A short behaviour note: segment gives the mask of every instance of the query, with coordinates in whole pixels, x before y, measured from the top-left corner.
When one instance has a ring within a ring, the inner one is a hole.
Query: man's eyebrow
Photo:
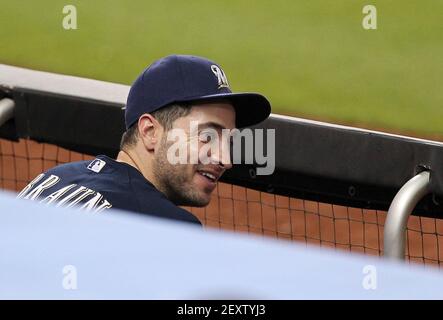
[[[199,129],[210,128],[218,129],[222,130],[227,128],[216,122],[211,121],[209,122],[199,123],[198,126]]]

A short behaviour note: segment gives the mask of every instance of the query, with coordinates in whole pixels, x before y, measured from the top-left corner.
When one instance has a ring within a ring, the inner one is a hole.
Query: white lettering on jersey
[[[98,212],[111,208],[112,204],[105,199],[102,194],[86,187],[75,184],[71,184],[55,191],[39,201],[41,203],[48,205],[54,203],[58,207],[64,207],[68,208],[80,204],[79,209],[87,211]],[[45,174],[40,174],[34,179],[21,191],[17,197],[30,200],[38,200],[38,197],[46,190],[56,185],[61,179],[55,175],[50,175],[47,179],[43,180]],[[88,200],[83,204],[80,203],[85,199]],[[93,198],[86,199],[91,196]],[[36,184],[41,181],[43,181],[39,184]]]
[[[29,190],[33,188],[35,184],[45,176],[43,173],[41,174],[40,174],[29,183],[17,196],[17,198],[22,198]]]
[[[68,205],[66,207],[68,208],[73,206],[76,205],[89,196],[95,194],[95,191],[87,188],[82,194],[75,199],[70,201]]]
[[[96,192],[92,190],[83,186],[79,186],[78,188],[64,198],[59,201],[56,206],[58,207],[63,206],[66,204],[68,205],[65,207],[71,207],[72,205],[77,203],[81,201],[82,199],[78,200],[78,198],[75,198],[79,196],[79,198],[83,197],[83,199],[88,196]]]
[[[96,209],[93,211],[96,213],[98,213],[104,210],[104,209],[108,209],[112,207],[112,205],[106,200],[104,200],[102,204]]]
[[[95,208],[99,204],[103,197],[100,193],[97,192],[95,196],[82,205],[79,209],[81,210],[90,211]]]
[[[103,195],[97,192],[94,197],[89,200],[80,207],[79,206],[79,210],[83,210],[89,212],[91,211],[95,213],[98,213],[106,209],[112,208],[112,204],[110,203],[105,199],[103,199]]]
[[[27,195],[24,199],[34,200],[45,190],[50,188],[56,184],[60,181],[59,177],[54,175],[50,175],[48,178],[38,185],[31,191]]]
[[[55,201],[56,201],[63,196],[63,195],[76,186],[76,184],[72,184],[70,185],[69,185],[52,193],[48,196],[42,200],[41,199],[40,203],[44,203],[49,204]]]

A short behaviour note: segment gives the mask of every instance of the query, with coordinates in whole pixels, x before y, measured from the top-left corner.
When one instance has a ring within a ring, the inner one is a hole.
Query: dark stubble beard
[[[189,168],[193,164],[170,164],[167,158],[167,152],[169,148],[174,142],[167,141],[165,137],[163,137],[153,163],[153,173],[157,182],[157,189],[163,193],[170,201],[177,205],[202,207],[206,206],[209,202],[206,197],[193,187],[192,184],[193,175],[189,176]]]

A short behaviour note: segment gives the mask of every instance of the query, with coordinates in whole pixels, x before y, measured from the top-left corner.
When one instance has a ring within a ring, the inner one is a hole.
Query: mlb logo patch
[[[103,168],[106,164],[106,162],[100,159],[95,159],[88,165],[87,169],[88,169],[94,172],[99,173]]]

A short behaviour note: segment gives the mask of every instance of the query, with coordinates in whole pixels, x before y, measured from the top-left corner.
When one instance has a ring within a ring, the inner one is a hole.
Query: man
[[[178,206],[206,206],[221,174],[231,167],[229,143],[224,135],[226,130],[248,126],[262,121],[270,115],[270,105],[267,99],[261,95],[253,93],[232,93],[225,74],[219,65],[207,59],[195,56],[171,55],[156,61],[137,78],[130,90],[125,111],[126,131],[122,138],[120,151],[116,160],[102,155],[91,161],[83,161],[61,165],[39,175],[22,190],[17,197],[63,207],[76,207],[87,211],[100,212],[112,208],[127,210],[170,219],[199,223],[193,215]],[[174,138],[181,137],[178,142]]]

